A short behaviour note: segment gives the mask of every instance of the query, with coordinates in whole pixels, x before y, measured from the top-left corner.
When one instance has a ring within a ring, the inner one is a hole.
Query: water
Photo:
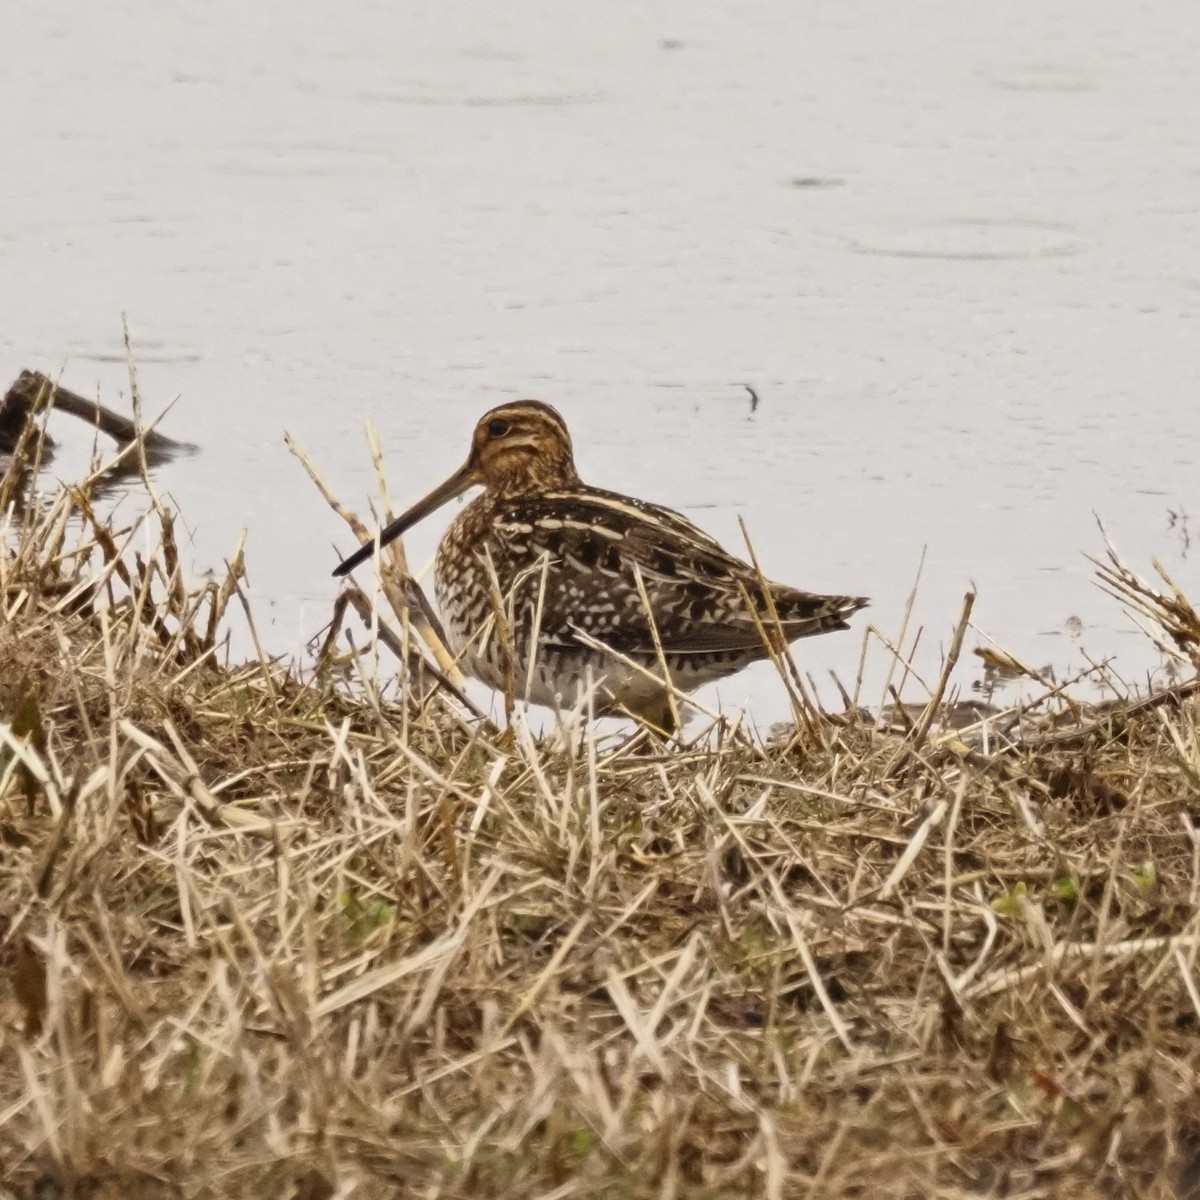
[[[554,402],[572,426],[585,479],[675,505],[735,548],[743,515],[768,574],[803,587],[871,594],[870,618],[894,634],[923,548],[928,550],[913,622],[927,626],[917,661],[932,674],[970,583],[979,588],[976,623],[1018,654],[1063,673],[1106,654],[1135,679],[1159,661],[1114,602],[1094,589],[1083,553],[1102,549],[1093,513],[1140,568],[1157,554],[1200,595],[1197,493],[1200,277],[1200,12],[1187,0],[974,6],[843,1],[766,8],[713,1],[571,7],[521,0],[506,6],[297,2],[271,12],[225,1],[175,9],[123,2],[97,8],[21,2],[8,6],[0,117],[9,168],[0,174],[0,376],[35,367],[116,405],[127,390],[120,313],[128,312],[148,408],[179,398],[162,428],[203,450],[157,473],[189,527],[193,566],[218,569],[246,525],[252,599],[269,649],[298,656],[326,619],[335,589],[328,570],[353,543],[282,444],[285,427],[307,447],[341,497],[362,509],[374,485],[362,427],[373,420],[384,443],[395,504],[407,504],[462,461],[473,421],[487,406],[517,395]],[[767,667],[723,684],[718,699],[770,721],[787,708]],[[859,641],[845,634],[800,645],[806,667],[853,677]],[[414,562],[428,557],[445,520],[438,516],[409,540]],[[752,416],[744,383],[762,397]]]

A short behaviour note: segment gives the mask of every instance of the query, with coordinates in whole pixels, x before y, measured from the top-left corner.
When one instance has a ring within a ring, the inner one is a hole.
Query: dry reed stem
[[[397,617],[403,624],[410,620],[428,649],[439,671],[460,692],[464,683],[461,671],[446,645],[443,631],[422,589],[409,573],[401,539],[396,538],[387,548],[389,566],[380,563],[378,575],[384,594]],[[285,444],[295,456],[330,507],[345,520],[360,544],[373,537],[359,518],[336,498],[307,453],[289,433],[285,433]],[[372,432],[370,436],[378,477],[382,488],[382,471],[377,452],[377,443]]]
[[[970,618],[976,596],[974,591],[968,591],[964,597],[962,612],[937,682],[912,735],[913,744],[919,745],[925,741],[932,723],[939,711],[946,693],[946,687],[960,656],[963,640]]]
[[[766,626],[744,585],[738,584],[742,598],[755,623],[756,630],[787,691],[797,726],[802,724],[809,735],[819,737],[820,727],[820,710],[813,697],[805,687],[796,666],[790,645],[782,627],[768,580],[764,574],[744,519],[739,514],[739,525],[756,578],[767,607],[766,620],[776,637],[769,636]]]

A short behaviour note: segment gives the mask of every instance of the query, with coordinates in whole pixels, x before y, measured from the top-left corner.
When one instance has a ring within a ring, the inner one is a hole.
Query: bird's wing
[[[591,489],[518,497],[504,506],[498,518],[518,537],[527,563],[540,556],[555,569],[547,572],[542,597],[541,637],[550,644],[574,645],[582,633],[624,654],[652,658],[656,653],[649,616],[638,587],[639,576],[649,602],[655,630],[666,655],[710,654],[764,649],[760,624],[774,626],[762,587],[753,569],[724,550],[714,539],[676,512],[614,493]],[[820,596],[768,584],[785,641],[844,625],[840,618],[847,598]]]

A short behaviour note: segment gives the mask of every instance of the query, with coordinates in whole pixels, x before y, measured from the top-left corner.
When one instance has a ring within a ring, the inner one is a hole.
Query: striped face
[[[494,496],[509,497],[535,493],[544,489],[580,486],[580,481],[574,465],[571,440],[564,421],[554,408],[539,401],[527,400],[499,406],[486,413],[475,428],[469,460],[450,477],[381,531],[377,545],[384,546],[447,502],[474,486],[483,486]],[[334,575],[345,575],[373,554],[376,542],[366,543],[334,569]]]
[[[541,402],[528,400],[499,406],[484,415],[475,427],[468,469],[474,481],[499,494],[512,495],[555,487],[570,486],[579,482],[574,463],[570,435],[563,420],[556,410]]]

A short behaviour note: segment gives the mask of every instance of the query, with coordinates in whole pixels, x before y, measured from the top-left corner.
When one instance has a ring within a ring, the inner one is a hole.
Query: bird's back
[[[786,641],[846,627],[846,619],[867,603],[862,597],[820,595],[761,580],[752,567],[724,550],[714,539],[678,513],[644,501],[595,488],[581,487],[498,498],[479,496],[451,525],[438,556],[438,593],[444,605],[462,610],[462,625],[477,625],[485,607],[491,609],[491,569],[518,628],[536,619],[541,645],[563,648],[592,639],[639,660],[654,661],[657,641],[667,656],[752,659],[765,656],[763,629],[776,641],[780,628]]]

